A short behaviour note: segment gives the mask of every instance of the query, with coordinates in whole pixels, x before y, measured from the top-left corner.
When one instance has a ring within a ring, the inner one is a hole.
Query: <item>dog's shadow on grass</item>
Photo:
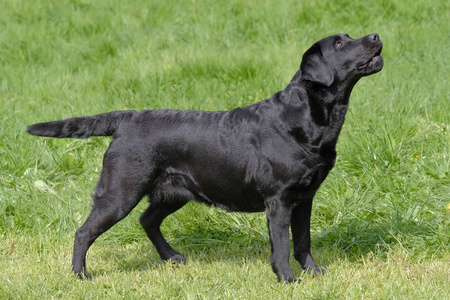
[[[375,255],[381,259],[385,259],[394,248],[398,248],[405,252],[412,253],[416,249],[421,249],[425,248],[427,243],[432,243],[439,244],[437,230],[432,227],[440,228],[439,223],[431,224],[434,222],[427,223],[405,218],[399,216],[388,222],[370,222],[373,220],[356,219],[337,225],[329,227],[317,233],[312,236],[312,247],[326,255],[326,251],[334,252],[331,256],[335,259],[339,257],[352,261],[357,261],[368,255]]]

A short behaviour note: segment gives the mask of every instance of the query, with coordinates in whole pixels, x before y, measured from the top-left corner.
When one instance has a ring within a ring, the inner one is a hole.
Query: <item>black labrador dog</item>
[[[229,111],[187,111],[173,110],[121,111],[30,125],[27,130],[32,135],[63,138],[87,138],[91,136],[113,136],[112,141],[104,156],[101,174],[93,195],[93,208],[87,220],[76,232],[72,266],[79,278],[90,277],[86,272],[86,252],[98,237],[126,216],[146,194],[150,197],[150,205],[140,218],[141,225],[163,259],[178,263],[185,262],[186,258],[171,247],[163,237],[159,227],[163,220],[191,200],[221,207],[229,211],[250,212],[265,212],[268,224],[271,248],[271,266],[280,281],[292,282],[296,280],[289,264],[290,247],[289,226],[292,232],[295,258],[305,270],[319,275],[326,270],[317,266],[310,252],[310,217],[313,197],[335,163],[335,149],[349,103],[350,93],[359,79],[379,71],[383,68],[382,44],[377,33],[354,40],[344,33],[327,37],[314,44],[303,56],[300,68],[286,88],[263,101]]]

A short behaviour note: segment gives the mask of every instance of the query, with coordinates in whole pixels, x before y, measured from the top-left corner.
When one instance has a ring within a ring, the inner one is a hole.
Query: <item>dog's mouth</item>
[[[384,63],[383,58],[381,55],[382,47],[380,47],[380,49],[376,52],[374,56],[373,56],[365,63],[357,67],[358,71],[365,71],[371,73],[380,71],[382,68]]]

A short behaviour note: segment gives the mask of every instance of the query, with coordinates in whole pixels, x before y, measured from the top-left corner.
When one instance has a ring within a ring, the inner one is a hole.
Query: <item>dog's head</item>
[[[309,49],[304,54],[300,68],[301,72],[301,79],[319,84],[325,86],[330,86],[335,82],[340,83],[347,80],[356,81],[362,77],[370,75],[380,71],[383,67],[384,62],[381,53],[383,45],[379,38],[378,34],[375,33],[355,40],[351,38],[346,34],[340,34],[327,37],[317,42]]]

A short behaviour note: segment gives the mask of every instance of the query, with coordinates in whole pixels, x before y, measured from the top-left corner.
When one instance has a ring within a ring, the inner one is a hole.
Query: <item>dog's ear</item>
[[[300,67],[301,73],[301,79],[310,81],[326,86],[331,86],[334,80],[334,75],[331,69],[324,60],[321,53],[318,45],[314,45],[303,54],[302,62]]]

